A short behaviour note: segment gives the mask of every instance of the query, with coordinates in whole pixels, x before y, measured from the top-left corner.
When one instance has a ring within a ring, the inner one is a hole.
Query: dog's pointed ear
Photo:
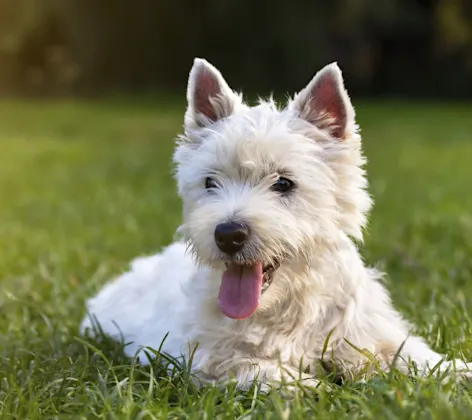
[[[346,139],[355,128],[355,112],[344,86],[342,74],[340,69],[335,62],[326,66],[316,74],[309,84],[301,91],[296,95],[292,103],[292,107],[299,116],[322,130],[327,131],[332,137],[342,140]]]
[[[204,59],[196,58],[190,72],[187,91],[187,97],[188,105],[185,117],[185,124],[186,128],[191,128],[206,127],[230,115],[234,112],[237,105],[241,103],[241,97],[231,90],[221,74],[217,69]]]

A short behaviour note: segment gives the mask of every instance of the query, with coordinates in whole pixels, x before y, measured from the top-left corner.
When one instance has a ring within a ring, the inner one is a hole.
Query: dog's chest
[[[302,359],[303,369],[310,367],[322,357],[326,340],[333,328],[340,330],[344,311],[329,297],[325,297],[321,294],[306,293],[296,299],[287,299],[286,304],[280,305],[272,311],[258,313],[246,320],[232,320],[222,315],[216,299],[200,299],[193,308],[193,316],[187,316],[186,335],[193,345],[197,345],[194,361],[202,367],[211,364],[212,375],[218,375],[237,367],[241,363],[257,363],[263,360],[292,366],[298,369]]]
[[[232,321],[224,319],[219,323],[213,322],[211,328],[205,328],[210,324],[201,325],[198,336],[194,335],[193,340],[198,346],[196,355],[198,359],[209,361],[213,364],[220,364],[224,370],[229,370],[233,361],[235,365],[243,360],[249,362],[257,362],[261,360],[278,362],[298,368],[301,360],[304,369],[310,367],[322,357],[325,341],[329,332],[322,327],[326,324],[323,319],[319,319],[312,323],[302,322],[300,318],[286,319],[272,319],[264,317],[256,317],[247,321]]]

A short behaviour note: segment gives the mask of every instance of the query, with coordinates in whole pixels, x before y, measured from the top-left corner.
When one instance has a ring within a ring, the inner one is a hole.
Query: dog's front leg
[[[408,365],[412,362],[416,364],[418,375],[426,376],[432,373],[440,375],[447,372],[452,374],[456,373],[460,376],[472,379],[472,364],[464,362],[458,359],[449,361],[445,360],[445,356],[435,352],[429,347],[423,339],[419,337],[411,336],[406,339],[402,345],[399,355],[399,361],[397,367],[401,370],[409,370]]]
[[[298,369],[278,363],[274,361],[264,360],[254,360],[240,364],[232,376],[236,379],[240,389],[249,389],[254,385],[259,386],[262,392],[267,392],[274,388],[283,388],[289,390],[295,390],[300,388],[299,385],[310,388],[316,388],[320,382],[311,375],[302,372]]]

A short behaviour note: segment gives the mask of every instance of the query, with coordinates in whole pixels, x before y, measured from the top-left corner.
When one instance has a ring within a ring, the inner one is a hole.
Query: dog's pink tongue
[[[263,278],[263,268],[262,263],[257,263],[252,266],[242,267],[235,264],[230,264],[227,270],[223,273],[219,296],[219,304],[222,311],[226,316],[236,319],[244,319],[250,317],[256,310],[260,301]]]

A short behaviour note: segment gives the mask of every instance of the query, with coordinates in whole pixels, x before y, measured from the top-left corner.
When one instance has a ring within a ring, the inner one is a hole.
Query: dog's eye
[[[286,193],[290,191],[294,188],[294,183],[290,180],[286,178],[282,177],[280,177],[272,186],[272,190],[282,193]]]
[[[210,189],[217,188],[218,187],[216,182],[213,178],[207,177],[205,180],[205,187],[208,191]]]

